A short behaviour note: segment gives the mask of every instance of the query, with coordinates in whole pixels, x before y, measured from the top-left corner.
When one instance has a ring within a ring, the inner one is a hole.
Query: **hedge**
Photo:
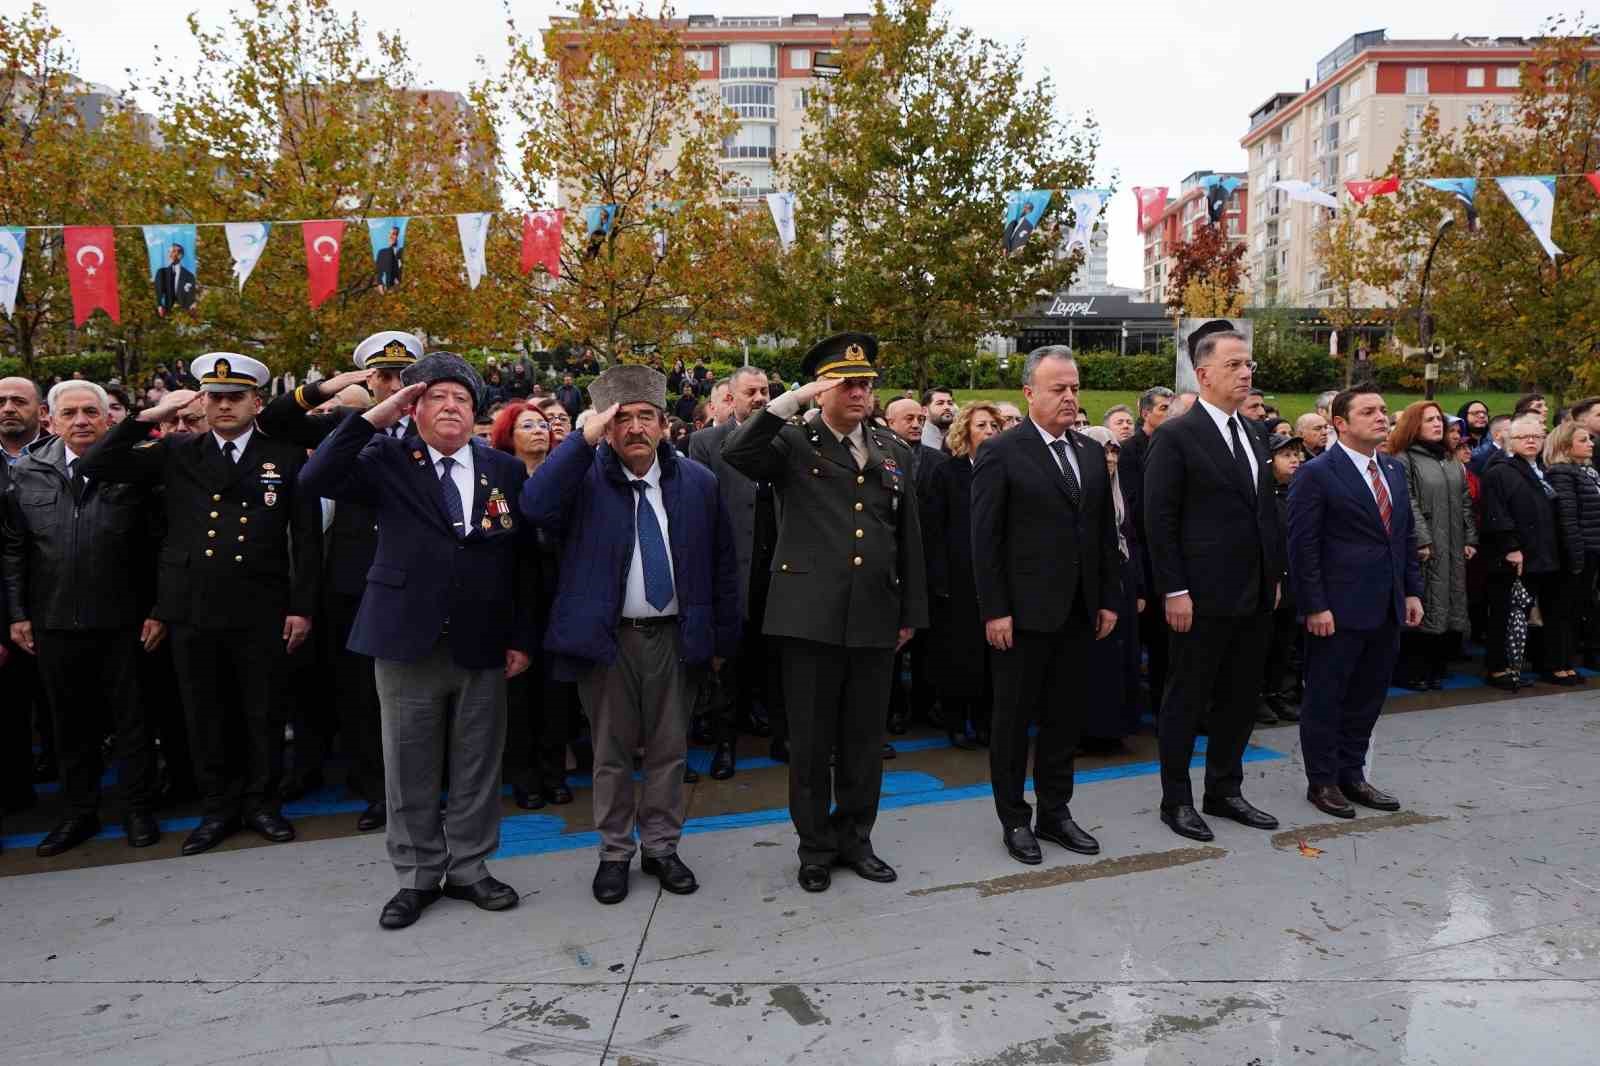
[[[43,356],[36,359],[34,379],[41,384],[46,384],[58,377],[64,380],[72,377],[75,371],[83,371],[90,380],[103,384],[119,372],[115,354],[108,352],[89,352],[66,355]],[[0,377],[25,376],[22,360],[12,357],[0,358]]]

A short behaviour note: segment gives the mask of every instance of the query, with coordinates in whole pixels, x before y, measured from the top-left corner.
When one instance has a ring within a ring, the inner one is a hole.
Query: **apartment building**
[[[1439,39],[1391,40],[1383,29],[1353,35],[1321,58],[1302,92],[1276,92],[1250,114],[1248,131],[1240,141],[1248,154],[1251,206],[1247,234],[1252,303],[1319,307],[1333,301],[1314,253],[1314,229],[1328,216],[1324,207],[1291,201],[1272,185],[1279,180],[1298,179],[1346,199],[1344,182],[1382,177],[1408,132],[1419,128],[1429,107],[1437,109],[1441,126],[1449,130],[1471,122],[1511,123],[1522,76],[1521,65],[1533,57],[1532,41],[1522,38],[1476,36]]]
[[[1143,286],[1141,298],[1145,303],[1162,304],[1167,298],[1167,283],[1174,262],[1173,249],[1179,244],[1193,238],[1200,228],[1210,224],[1208,204],[1208,178],[1240,181],[1226,200],[1219,222],[1227,236],[1236,243],[1245,242],[1248,223],[1249,183],[1246,173],[1199,170],[1181,180],[1177,197],[1169,196],[1159,221],[1144,231]]]

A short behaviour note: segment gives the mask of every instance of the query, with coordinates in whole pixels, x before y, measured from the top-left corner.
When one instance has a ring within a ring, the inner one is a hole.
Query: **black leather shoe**
[[[1395,686],[1413,692],[1424,692],[1428,691],[1430,687],[1426,678],[1406,678],[1404,679],[1396,679]]]
[[[962,729],[948,732],[947,736],[952,747],[961,750],[969,751],[976,750],[977,746],[973,740],[967,736],[966,731]]]
[[[1162,808],[1160,815],[1161,820],[1178,835],[1201,842],[1209,842],[1214,840],[1214,834],[1195,808],[1191,805],[1182,805],[1171,809]]]
[[[1204,797],[1202,805],[1203,814],[1219,817],[1227,818],[1249,827],[1264,830],[1276,830],[1280,825],[1276,818],[1256,808],[1241,797]]]
[[[222,819],[206,818],[189,834],[181,848],[181,854],[189,857],[211,849],[241,828],[237,819]]]
[[[1003,840],[1007,850],[1012,857],[1023,864],[1036,865],[1042,863],[1042,853],[1037,840],[1029,827],[1025,825],[1004,829]]]
[[[244,826],[256,832],[270,842],[277,843],[289,842],[295,839],[295,832],[291,823],[275,812],[267,811],[260,811],[244,818]]]
[[[158,820],[149,811],[136,811],[127,813],[124,819],[125,836],[129,847],[139,848],[151,846],[162,838]]]
[[[1488,685],[1507,691],[1515,692],[1520,684],[1520,680],[1516,672],[1505,672],[1498,674],[1491,674],[1485,679]]]
[[[570,788],[564,783],[544,789],[543,794],[548,803],[555,805],[566,805],[574,802],[574,795]]]
[[[1339,790],[1350,803],[1356,804],[1383,811],[1398,811],[1402,807],[1397,798],[1376,788],[1365,781],[1343,784]]]
[[[714,780],[726,780],[732,778],[735,774],[736,762],[732,743],[722,743],[717,745],[714,751],[709,770],[710,777]]]
[[[1309,785],[1306,797],[1312,804],[1325,813],[1342,818],[1354,818],[1356,813],[1341,789],[1333,785]]]
[[[1277,724],[1279,720],[1274,710],[1264,698],[1258,705],[1254,720],[1255,725],[1269,726]]]
[[[441,895],[440,889],[423,890],[411,889],[401,889],[383,907],[380,917],[380,927],[387,929],[400,929],[415,924],[424,909],[439,899]]]
[[[831,884],[831,873],[827,867],[819,864],[804,864],[799,868],[798,881],[801,887],[808,892],[819,893],[827,890]]]
[[[1100,853],[1100,846],[1094,837],[1077,826],[1066,809],[1037,817],[1033,832],[1038,839],[1047,840],[1073,852],[1086,855],[1094,855]]]
[[[641,871],[645,874],[657,877],[663,889],[674,894],[685,895],[693,893],[698,887],[694,874],[675,853],[659,857],[643,856],[641,863]]]
[[[593,882],[592,890],[595,899],[602,904],[614,904],[622,902],[628,896],[629,884],[629,862],[601,860]]]
[[[1283,723],[1297,723],[1300,719],[1300,714],[1292,693],[1285,691],[1268,697],[1268,704],[1279,721]]]
[[[897,880],[897,873],[893,868],[869,851],[853,858],[836,860],[837,864],[847,866],[864,879],[879,883],[890,883]]]
[[[282,802],[291,802],[301,799],[309,793],[320,790],[324,787],[325,783],[322,773],[316,772],[301,775],[297,775],[284,781],[280,786],[279,793]]]
[[[526,810],[536,810],[541,809],[547,804],[542,792],[534,792],[518,786],[513,786],[513,795],[515,804],[518,808]]]
[[[479,908],[488,911],[504,911],[515,907],[519,901],[519,896],[515,889],[490,875],[470,885],[456,885],[445,883],[442,893],[448,898],[470,902]]]
[[[908,723],[905,714],[891,714],[888,719],[887,724],[887,731],[892,735],[903,735],[907,733],[908,729]]]
[[[881,754],[882,759],[886,761],[891,760],[897,757],[897,752],[891,743],[886,742],[882,745]]]
[[[698,783],[700,780],[700,774],[690,766],[686,765],[683,774],[683,782],[687,784]]]
[[[386,802],[381,801],[368,804],[356,821],[357,831],[366,832],[385,826],[387,818]]]
[[[776,762],[787,764],[790,760],[787,741],[780,738],[774,738],[769,747],[769,757]]]
[[[1546,683],[1566,687],[1583,686],[1584,678],[1576,673],[1562,675],[1547,671],[1541,678]]]
[[[91,815],[75,815],[69,817],[54,827],[36,847],[36,854],[41,857],[49,858],[60,854],[92,838],[100,832],[101,824],[97,816]]]

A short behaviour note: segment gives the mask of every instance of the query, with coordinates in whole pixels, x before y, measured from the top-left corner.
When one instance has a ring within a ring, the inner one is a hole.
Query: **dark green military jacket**
[[[892,433],[867,425],[863,427],[868,456],[865,468],[858,470],[848,447],[815,415],[789,422],[762,411],[728,434],[721,453],[728,464],[754,480],[773,482],[779,494],[779,528],[763,630],[768,635],[804,639],[844,647],[894,649],[900,628],[927,628],[928,604],[924,555],[909,451]]]

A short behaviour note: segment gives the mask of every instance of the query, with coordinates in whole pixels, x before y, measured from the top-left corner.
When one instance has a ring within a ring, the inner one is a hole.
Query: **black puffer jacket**
[[[1490,567],[1505,567],[1504,555],[1519,550],[1523,556],[1523,573],[1531,575],[1554,573],[1562,569],[1556,527],[1555,493],[1526,460],[1499,451],[1485,463],[1482,479],[1484,526],[1479,538],[1490,554]]]
[[[1547,479],[1556,492],[1557,526],[1562,568],[1573,574],[1582,574],[1587,556],[1600,556],[1600,472],[1591,466],[1571,463],[1553,464],[1546,472]]]

